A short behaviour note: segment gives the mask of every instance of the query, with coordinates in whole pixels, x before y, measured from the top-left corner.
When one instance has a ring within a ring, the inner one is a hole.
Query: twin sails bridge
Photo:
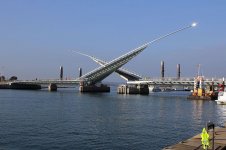
[[[154,86],[155,85],[177,85],[192,86],[194,83],[194,78],[182,78],[178,79],[168,78],[164,78],[164,81],[162,78],[156,79],[146,79],[141,76],[126,69],[121,67],[131,60],[145,49],[152,44],[161,40],[169,36],[171,36],[177,33],[196,26],[196,23],[192,23],[191,25],[184,27],[155,39],[140,46],[108,62],[86,54],[80,52],[76,52],[80,54],[88,57],[100,65],[101,66],[75,79],[71,80],[60,80],[62,79],[54,80],[32,80],[18,81],[14,81],[14,83],[27,84],[34,84],[45,85],[54,84],[58,86],[63,85],[70,85],[81,84],[79,85],[83,87],[87,87],[88,91],[92,90],[97,91],[98,91],[98,89],[97,84],[101,83],[101,81],[107,77],[114,72],[115,72],[121,77],[127,81],[127,84],[145,84]],[[215,85],[221,82],[223,80],[217,80],[219,79],[212,80],[210,79],[205,82],[208,84],[215,84]]]

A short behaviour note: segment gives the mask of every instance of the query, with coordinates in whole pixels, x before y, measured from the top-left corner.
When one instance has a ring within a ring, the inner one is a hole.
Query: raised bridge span
[[[131,60],[145,49],[150,45],[167,37],[175,34],[179,32],[193,27],[196,26],[196,23],[192,23],[192,24],[174,31],[159,37],[136,48],[116,58],[109,62],[101,62],[98,60],[96,60],[100,62],[101,66],[89,72],[74,80],[41,80],[21,81],[14,81],[15,83],[32,84],[46,85],[50,84],[63,85],[70,85],[82,83],[81,85],[84,87],[86,86],[89,90],[90,86],[94,86],[98,83],[100,82],[112,73],[115,72],[126,78],[130,77],[134,78],[138,78],[140,77],[135,75],[129,72],[124,69],[120,69],[121,67]],[[145,81],[141,79],[137,80],[139,81],[134,81],[132,82],[142,83],[146,82],[147,84],[156,83],[158,82],[156,81]],[[166,79],[162,84],[165,83],[166,85]],[[173,84],[177,82],[175,82],[170,83]]]

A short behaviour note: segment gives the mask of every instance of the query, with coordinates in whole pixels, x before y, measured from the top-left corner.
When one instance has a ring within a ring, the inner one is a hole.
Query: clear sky
[[[193,77],[197,72],[197,65],[201,63],[201,69],[203,74],[208,77],[226,77],[226,1],[222,0],[210,1],[212,0],[191,0],[187,1],[175,0],[110,0],[40,0],[36,1],[26,0],[0,0],[0,73],[8,77],[15,75],[20,79],[33,79],[37,78],[46,79],[59,77],[59,69],[61,65],[64,67],[64,75],[69,78],[78,76],[78,67],[82,67],[85,73],[99,66],[87,58],[71,52],[71,50],[77,50],[97,57],[106,60],[111,60],[146,42],[150,41],[160,36],[190,24],[194,21],[198,22],[198,27],[184,31],[160,41],[150,46],[130,62],[123,66],[144,76],[153,77],[160,77],[160,61],[164,59],[165,65],[165,76],[176,76],[176,64],[181,64],[181,76],[188,77]],[[120,79],[115,76],[110,76],[107,80]]]

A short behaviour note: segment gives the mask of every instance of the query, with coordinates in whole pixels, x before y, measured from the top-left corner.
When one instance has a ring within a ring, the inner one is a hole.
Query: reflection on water
[[[119,95],[114,92],[108,93],[88,94],[82,94],[72,89],[59,89],[59,92],[37,91],[22,91],[0,90],[0,149],[65,149],[150,149],[156,150],[161,149],[167,145],[171,145],[200,133],[205,123],[209,120],[221,125],[226,121],[226,106],[218,105],[213,101],[198,101],[186,99],[188,92],[170,92],[152,93],[148,96],[136,95]]]
[[[192,117],[193,117],[196,124],[200,124],[203,122],[201,122],[203,110],[203,102],[205,101],[201,100],[191,100],[192,106]]]
[[[226,120],[226,105],[217,105],[216,109],[217,107],[217,112],[216,110],[217,113],[218,118],[219,116],[219,122],[222,126]]]

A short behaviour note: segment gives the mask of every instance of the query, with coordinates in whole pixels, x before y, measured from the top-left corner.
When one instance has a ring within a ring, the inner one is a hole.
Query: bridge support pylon
[[[87,92],[92,93],[97,93],[106,92],[110,92],[110,87],[106,85],[102,84],[98,85],[93,84],[95,85],[85,85],[84,82],[80,82],[80,84],[79,91],[83,93],[85,92],[89,93]]]
[[[122,85],[118,86],[117,91],[118,94],[133,94],[148,95],[149,93],[149,88],[147,84],[141,84],[137,85]]]

